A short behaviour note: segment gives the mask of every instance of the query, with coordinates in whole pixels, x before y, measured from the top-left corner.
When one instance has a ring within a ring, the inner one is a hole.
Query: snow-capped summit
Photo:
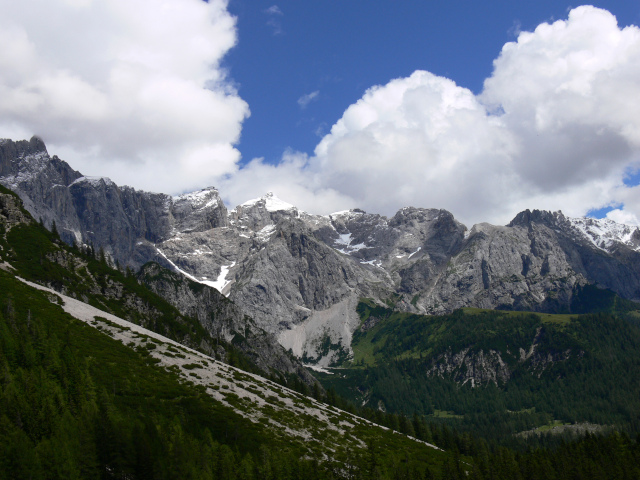
[[[263,205],[265,209],[269,212],[296,210],[298,209],[295,206],[284,201],[279,198],[272,192],[269,192],[262,197],[250,200],[240,205],[240,207],[250,207],[256,205]]]
[[[172,197],[174,204],[181,204],[183,203],[191,205],[193,209],[197,209],[211,207],[218,207],[220,200],[219,191],[214,187],[210,186],[200,190]]]
[[[342,218],[343,219],[349,219],[367,214],[363,210],[355,208],[357,209],[341,210],[343,211],[334,212],[326,216],[329,218],[333,220]]]
[[[299,218],[301,213],[296,207],[280,199],[274,193],[270,192],[259,198],[253,199],[237,206],[229,213],[230,223],[235,225],[240,228],[244,228],[253,231],[258,231],[269,225],[275,225],[282,217],[293,218]]]
[[[8,139],[1,139],[0,144],[0,172],[3,172],[2,184],[13,189],[17,189],[22,184],[31,182],[45,171],[49,165],[51,161],[45,145],[38,137],[34,136],[28,141],[13,142]],[[15,160],[11,161],[12,156]],[[53,180],[60,180],[56,178]]]
[[[640,230],[635,226],[618,223],[610,219],[599,219],[583,217],[577,218],[568,218],[573,228],[577,230],[587,239],[597,247],[603,250],[608,251],[616,242],[624,244],[636,251],[640,251]]]
[[[96,176],[82,176],[72,182],[70,186],[76,184],[84,182],[88,183],[93,186],[96,187],[100,186],[101,183],[103,183],[107,186],[115,186],[114,182],[108,177]]]

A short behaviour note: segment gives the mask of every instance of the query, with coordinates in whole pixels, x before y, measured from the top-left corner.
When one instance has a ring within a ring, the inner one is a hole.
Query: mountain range
[[[119,185],[104,177],[85,177],[56,156],[50,157],[43,142],[37,136],[28,141],[0,140],[0,183],[18,194],[29,212],[51,229],[54,225],[63,241],[100,248],[113,263],[136,270],[152,261],[198,283],[216,288],[264,331],[276,337],[280,345],[309,364],[331,366],[353,355],[352,340],[361,320],[355,308],[362,297],[404,312],[420,314],[446,314],[463,307],[560,313],[574,312],[577,293],[588,284],[612,291],[624,299],[640,302],[640,229],[605,219],[567,217],[560,212],[522,211],[506,227],[480,223],[468,228],[446,210],[405,207],[390,218],[356,209],[327,215],[308,214],[269,193],[228,210],[215,187],[177,196],[146,192]],[[197,300],[188,302],[165,287],[156,284],[155,291],[180,308],[197,316]],[[200,316],[208,315],[201,307]]]
[[[31,217],[15,194],[0,186],[0,411],[0,478],[164,479],[181,478],[251,479],[356,478],[390,478],[399,471],[406,478],[420,478],[440,472],[446,462],[456,467],[460,459],[425,441],[433,436],[430,426],[422,420],[420,438],[410,438],[336,407],[335,399],[314,385],[313,395],[302,374],[283,377],[283,370],[260,368],[264,359],[256,355],[256,339],[267,345],[262,354],[282,355],[253,324],[241,332],[233,331],[233,311],[217,311],[216,323],[228,332],[219,339],[195,318],[182,314],[144,286],[140,279],[109,266],[105,256],[87,248],[66,245],[55,232],[48,231]],[[144,273],[175,284],[181,292],[185,290],[180,279],[150,263]]]
[[[638,276],[639,230],[607,220],[565,217],[561,212],[523,211],[505,226],[478,224],[469,229],[444,210],[405,207],[390,218],[355,209],[323,216],[306,213],[270,194],[228,210],[214,187],[175,197],[118,186],[106,178],[84,176],[50,154],[37,136],[28,141],[0,141],[0,478],[444,478],[639,478],[640,442],[631,438],[640,431],[640,322]]]

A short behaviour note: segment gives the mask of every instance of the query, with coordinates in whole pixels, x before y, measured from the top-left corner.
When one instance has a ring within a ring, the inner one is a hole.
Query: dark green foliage
[[[523,454],[519,454],[502,447],[492,454],[482,451],[477,455],[472,478],[487,479],[546,479],[550,480],[579,479],[597,480],[602,479],[632,480],[640,478],[640,445],[623,434],[614,434],[604,437],[588,435],[580,441],[564,443],[555,449],[540,449]]]
[[[175,479],[332,479],[347,469],[356,478],[367,478],[369,459],[356,451],[332,461],[316,459],[304,452],[304,443],[289,441],[284,437],[276,436],[262,425],[242,418],[204,393],[204,389],[179,382],[175,374],[154,366],[147,355],[129,348],[64,313],[60,307],[50,303],[45,294],[25,286],[5,272],[0,272],[0,478],[15,479]],[[431,472],[433,458],[424,456],[425,451],[436,453],[417,444],[413,450],[405,450],[410,443],[392,434],[371,441],[378,455],[378,478],[392,478],[399,467],[408,472]]]
[[[0,414],[0,478],[105,478],[105,471],[112,471],[111,478],[140,474],[143,470],[156,472],[152,478],[176,478],[169,474],[176,468],[195,469],[208,449],[215,448],[216,442],[225,442],[245,452],[254,451],[266,440],[262,432],[194,388],[180,384],[173,374],[149,366],[148,357],[139,354],[63,313],[61,309],[51,304],[41,293],[34,291],[0,271]]]
[[[358,307],[363,325],[375,325],[354,335],[355,360],[333,375],[318,375],[326,388],[334,388],[339,395],[360,404],[364,398],[374,411],[381,406],[390,412],[425,415],[434,422],[445,422],[483,437],[515,446],[525,440],[513,437],[514,433],[533,429],[557,420],[566,423],[587,422],[604,426],[608,425],[633,432],[637,429],[637,414],[640,410],[640,328],[624,319],[608,314],[542,317],[534,314],[490,311],[458,311],[446,316],[423,316],[400,313],[362,301]],[[464,365],[448,374],[438,375],[431,369],[443,360],[443,353],[455,354],[468,349],[469,356],[483,352],[497,351],[510,373],[508,380],[488,381],[475,388],[461,382],[466,372]],[[525,359],[520,355],[529,355],[534,341],[535,348],[529,358]],[[382,418],[382,422],[388,425],[393,420]]]
[[[10,195],[16,198],[18,201],[20,205],[21,209],[24,213],[27,213],[25,209],[22,207],[22,203],[20,199],[18,194],[7,188],[2,185],[0,185],[0,194],[5,194]]]
[[[613,291],[588,284],[588,285],[577,287],[574,293],[571,304],[571,313],[577,313],[581,314],[592,313],[624,313],[640,309],[640,305],[637,303],[618,296]]]
[[[94,306],[163,334],[179,341],[186,341],[191,345],[199,345],[204,340],[208,340],[208,335],[204,329],[196,320],[180,315],[175,308],[140,284],[133,277],[127,277],[119,271],[108,266],[104,258],[95,259],[92,255],[73,252],[71,248],[61,242],[53,233],[34,225],[20,225],[13,228],[7,235],[7,239],[13,250],[13,255],[9,260],[22,276],[26,279],[50,285],[57,290],[63,290],[68,295],[81,299]]]
[[[181,383],[176,374],[156,367],[158,360],[148,355],[157,345],[149,336],[138,349],[131,349],[62,312],[55,298],[24,285],[7,272],[0,270],[0,478],[231,478],[316,479],[337,478],[345,469],[362,479],[364,460],[360,453],[336,453],[336,459],[327,458],[328,447],[309,449],[304,443],[268,428],[269,422],[251,423],[207,395],[204,388]],[[196,321],[180,316],[175,309],[140,285],[134,277],[109,268],[107,260],[65,245],[41,225],[34,223],[14,226],[2,240],[1,259],[10,261],[22,277],[49,285],[106,310],[189,344],[211,340]],[[360,428],[357,434],[381,446],[380,467],[381,478],[391,478],[400,452],[409,450],[415,458],[411,461],[423,471],[438,467],[443,454],[392,434]],[[248,360],[233,346],[215,342],[227,350],[229,364],[246,365]],[[320,440],[327,435],[314,426],[314,434]],[[297,378],[299,389],[306,388]],[[328,397],[338,403],[333,393]]]

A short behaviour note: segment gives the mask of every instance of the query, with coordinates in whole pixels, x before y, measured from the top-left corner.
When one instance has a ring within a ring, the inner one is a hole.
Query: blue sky
[[[238,43],[223,61],[239,87],[239,93],[249,104],[252,116],[244,122],[239,148],[245,163],[255,157],[264,157],[267,162],[278,162],[286,148],[312,153],[320,138],[340,118],[346,107],[356,102],[370,86],[385,84],[394,78],[406,77],[419,68],[453,80],[459,85],[479,94],[493,67],[493,62],[506,42],[514,41],[520,30],[534,30],[540,23],[566,18],[567,12],[576,4],[546,0],[534,2],[494,1],[405,2],[358,0],[335,1],[301,0],[280,1],[230,0],[229,11],[238,18]],[[617,17],[620,27],[640,23],[640,3],[628,0],[589,3],[609,10]],[[299,98],[317,91],[317,96],[302,109],[298,103]]]
[[[22,139],[39,134],[50,150],[85,174],[107,176],[119,184],[173,195],[215,185],[230,208],[269,191],[309,212],[324,214],[353,207],[390,216],[404,206],[448,209],[467,226],[482,221],[505,224],[523,209],[561,210],[569,216],[596,215],[631,224],[640,223],[640,27],[640,4],[635,1],[602,1],[592,6],[549,1],[527,2],[492,1],[408,2],[349,0],[285,0],[281,1],[217,0],[0,0],[0,138]]]

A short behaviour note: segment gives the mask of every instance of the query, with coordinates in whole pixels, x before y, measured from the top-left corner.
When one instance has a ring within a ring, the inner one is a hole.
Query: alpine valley
[[[228,210],[215,187],[173,197],[117,185],[105,177],[86,177],[49,152],[40,138],[25,141],[0,140],[0,264],[2,334],[0,338],[0,474],[13,478],[52,478],[50,465],[56,464],[57,478],[595,478],[640,478],[640,446],[630,438],[640,430],[640,229],[602,219],[565,217],[561,212],[522,211],[506,227],[481,223],[468,228],[446,210],[405,207],[390,218],[356,209],[323,216],[306,213],[269,193]]]

